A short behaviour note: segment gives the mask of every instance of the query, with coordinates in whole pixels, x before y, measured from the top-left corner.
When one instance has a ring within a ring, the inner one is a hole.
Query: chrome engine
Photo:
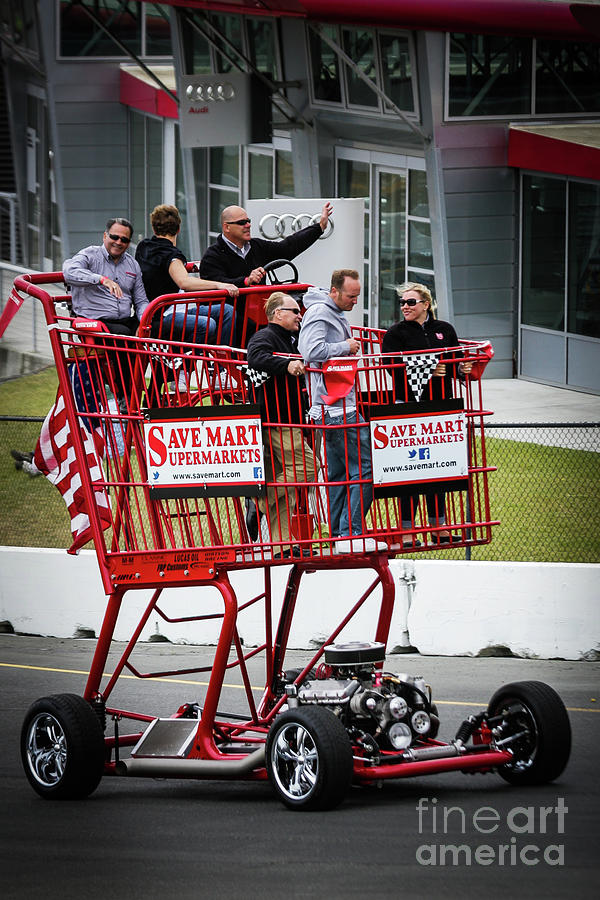
[[[404,673],[394,674],[384,671],[382,667],[385,660],[385,646],[381,643],[354,642],[326,646],[324,653],[324,663],[301,682],[285,685],[289,706],[313,704],[328,706],[340,718],[354,741],[362,747],[367,756],[376,756],[379,749],[405,751],[416,741],[436,737],[440,724],[435,705],[431,701],[431,690],[421,676],[412,676]]]

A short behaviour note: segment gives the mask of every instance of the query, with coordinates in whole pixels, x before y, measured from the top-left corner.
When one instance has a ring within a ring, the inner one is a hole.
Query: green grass
[[[497,467],[497,471],[489,475],[489,487],[491,516],[502,523],[493,529],[493,539],[490,545],[472,549],[471,558],[478,560],[498,560],[556,562],[600,562],[600,531],[598,512],[600,505],[600,453],[551,447],[526,442],[486,437],[487,463]],[[434,558],[464,558],[464,550],[436,552]]]
[[[54,366],[45,369],[38,373],[7,381],[0,384],[0,415],[23,416],[45,416],[49,409],[55,401],[58,381]]]
[[[0,544],[12,546],[68,547],[71,542],[69,517],[64,502],[56,489],[42,476],[32,478],[21,471],[17,471],[9,449],[33,450],[39,434],[41,422],[0,422]],[[0,384],[0,416],[45,416],[56,399],[57,375],[53,366],[38,373],[9,381]]]
[[[474,560],[549,561],[564,562],[600,562],[600,528],[598,524],[598,510],[600,506],[600,453],[551,447],[519,441],[488,437],[486,442],[488,462],[499,470],[489,475],[491,516],[502,521],[494,528],[492,544],[472,548],[471,555]],[[11,447],[23,450],[33,449],[39,433],[40,423],[0,422],[0,544],[16,546],[66,547],[70,545],[70,527],[65,505],[57,490],[43,477],[31,478],[15,468],[9,451]],[[49,368],[39,373],[0,384],[0,415],[44,416],[54,401],[57,383],[55,369]],[[464,548],[424,554],[424,558],[464,559]]]

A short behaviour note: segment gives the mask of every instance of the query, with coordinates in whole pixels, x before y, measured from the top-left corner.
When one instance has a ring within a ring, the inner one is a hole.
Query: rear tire
[[[499,730],[498,741],[514,736],[514,739],[500,744],[500,749],[510,749],[514,755],[514,760],[498,768],[500,776],[510,783],[518,785],[533,785],[549,783],[559,777],[566,767],[570,755],[571,743],[571,730],[567,711],[559,695],[546,683],[534,681],[526,681],[505,685],[495,692],[488,705],[488,717],[502,716],[501,720],[490,726]]]
[[[73,800],[85,798],[95,790],[103,774],[105,753],[103,731],[98,717],[87,701],[75,694],[60,694],[39,699],[28,710],[21,730],[21,756],[26,775],[33,789],[41,796],[47,799]]]
[[[306,706],[288,710],[276,719],[268,733],[266,745],[266,764],[269,778],[278,796],[288,808],[298,810],[321,810],[332,809],[341,803],[350,787],[353,771],[352,747],[348,734],[339,719],[328,709],[318,706]]]

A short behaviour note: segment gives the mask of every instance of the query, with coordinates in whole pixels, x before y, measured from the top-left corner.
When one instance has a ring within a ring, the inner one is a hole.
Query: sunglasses
[[[116,242],[120,242],[126,245],[130,243],[131,239],[129,237],[125,237],[120,235],[109,233],[108,236],[112,241]]]
[[[301,311],[300,308],[296,307],[287,307],[284,306],[277,308],[283,311],[290,311],[295,315],[301,315]]]
[[[242,226],[244,226],[251,223],[251,219],[249,218],[244,218],[246,219],[235,220],[228,222],[224,223],[227,224],[232,224]]]
[[[406,305],[412,307],[414,307],[417,303],[421,303],[424,301],[422,300],[417,300],[413,298],[408,298],[410,299],[402,299],[400,302],[400,306],[402,306]]]

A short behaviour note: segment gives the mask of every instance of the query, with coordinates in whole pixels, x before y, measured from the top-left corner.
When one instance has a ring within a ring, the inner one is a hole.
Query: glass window
[[[343,28],[342,33],[343,49],[365,75],[377,84],[374,37],[372,32],[362,29],[355,29]],[[346,65],[345,70],[347,82],[347,96],[348,104],[378,108],[379,104],[379,98],[360,77]]]
[[[177,240],[177,245],[190,261],[193,257],[192,251],[190,245],[190,230],[188,212],[188,204],[187,195],[185,190],[184,171],[182,163],[182,153],[180,143],[180,137],[179,128],[175,127],[174,131],[175,137],[175,204],[179,211],[182,219],[182,228]]]
[[[150,232],[149,216],[154,207],[163,202],[163,124],[161,120],[150,118],[130,109],[130,131],[129,168],[131,220],[134,228],[133,240],[136,243]]]
[[[410,219],[408,226],[408,266],[426,269],[433,269],[433,262],[431,238],[431,227],[429,222],[418,222]]]
[[[60,8],[60,56],[126,56],[105,32],[96,25],[82,7],[88,8],[109,30],[114,32],[128,49],[137,55],[141,54],[141,4],[125,0],[86,0],[82,3],[74,0],[62,0]]]
[[[11,36],[17,46],[21,49],[27,49],[37,54],[39,50],[35,8],[37,4],[34,0],[12,0],[12,2],[0,4],[0,23],[4,32]]]
[[[229,147],[214,147],[210,149],[210,181],[211,183],[229,187],[239,188],[239,150],[237,146],[231,146]]]
[[[434,301],[434,312],[437,316],[435,296],[435,278],[433,274],[420,271],[415,271],[408,268],[407,271],[406,280],[422,284],[429,288]],[[402,318],[400,311],[398,314],[398,319]]]
[[[248,189],[248,195],[249,199],[262,199],[271,197],[273,193],[273,160],[271,155],[249,152],[248,157],[249,170]]]
[[[409,192],[408,209],[409,215],[420,217],[429,218],[428,196],[427,185],[426,172],[419,170],[410,170],[409,175]]]
[[[532,40],[527,38],[455,33],[450,36],[449,71],[449,116],[502,116],[531,113],[531,70]]]
[[[290,197],[295,197],[293,165],[293,159],[291,151],[277,150],[275,153],[275,190],[278,195]]]
[[[566,188],[563,180],[525,174],[523,178],[523,236],[522,241],[523,261],[522,284],[522,324],[557,330],[564,330],[566,194]]]
[[[405,235],[406,227],[406,177],[401,174],[381,172],[379,179],[380,213],[379,218],[379,263],[380,285],[379,312],[379,327],[388,328],[398,319],[399,309],[395,286],[404,281],[406,262]]]
[[[538,40],[536,44],[536,113],[576,113],[600,110],[600,45]]]
[[[162,120],[146,117],[146,155],[145,159],[146,177],[146,218],[144,222],[144,235],[150,230],[149,216],[154,207],[163,202],[163,124]]]
[[[215,72],[225,73],[238,70],[233,64],[232,59],[238,60],[238,56],[229,44],[239,51],[243,52],[242,18],[239,16],[211,14],[210,20],[220,34],[227,39],[227,44],[213,32],[213,36],[218,47],[222,48],[223,52],[215,52]]]
[[[130,109],[130,140],[129,145],[130,161],[129,170],[131,222],[134,228],[134,239],[136,243],[145,235],[145,219],[146,213],[144,172],[145,168],[145,137],[144,116]]]
[[[215,234],[221,233],[221,213],[224,208],[240,204],[239,191],[239,147],[215,147],[209,149],[209,231]]]
[[[346,198],[365,198],[365,240],[364,253],[365,261],[369,260],[369,211],[370,189],[370,168],[369,163],[350,159],[338,159],[338,186],[337,195]],[[366,286],[363,294],[367,296]]]
[[[600,338],[600,185],[571,182],[570,186],[569,201],[569,273],[568,296],[568,331],[577,334]]]
[[[172,56],[172,49],[170,29],[170,23],[168,9],[155,3],[144,3],[145,15],[145,54],[152,56]]]
[[[221,233],[221,216],[222,210],[230,206],[239,204],[239,196],[237,192],[211,187],[210,190],[210,213],[209,229],[211,233],[217,234]]]
[[[338,55],[311,29],[309,33],[309,44],[311,61],[312,77],[314,100],[341,103],[341,89]],[[325,34],[331,39],[337,41],[338,37],[338,30],[336,26],[328,25],[323,25],[322,28]]]
[[[246,23],[248,43],[248,57],[257,69],[275,79],[279,79],[279,74],[276,59],[276,39],[275,22],[271,19],[265,17],[260,19],[246,19]]]
[[[183,55],[185,74],[191,75],[198,74],[208,74],[212,73],[212,68],[209,43],[205,37],[196,31],[197,30],[184,20],[181,24],[180,30],[182,39]],[[186,9],[186,13],[193,21],[196,15],[191,11]]]
[[[412,84],[409,45],[408,37],[400,35],[381,33],[379,37],[383,77],[383,89],[386,95],[403,111],[414,111],[414,98]]]

